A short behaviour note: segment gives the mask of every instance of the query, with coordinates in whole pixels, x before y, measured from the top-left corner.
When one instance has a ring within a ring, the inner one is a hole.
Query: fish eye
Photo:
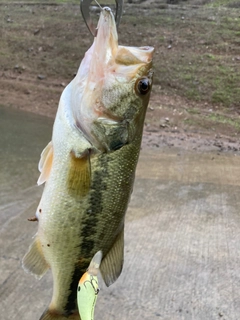
[[[148,78],[141,78],[139,81],[138,79],[137,86],[136,85],[138,92],[142,95],[144,95],[148,93],[151,87],[151,86],[150,82]]]

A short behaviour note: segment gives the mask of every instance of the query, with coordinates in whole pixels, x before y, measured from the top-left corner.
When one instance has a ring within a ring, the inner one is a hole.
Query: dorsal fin
[[[46,147],[44,149],[41,154],[41,157],[39,163],[38,168],[41,173],[37,182],[38,185],[40,185],[47,181],[51,170],[53,158],[53,150],[52,141],[50,141]]]

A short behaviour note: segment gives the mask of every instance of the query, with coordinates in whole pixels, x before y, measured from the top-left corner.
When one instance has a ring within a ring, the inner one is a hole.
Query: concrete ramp
[[[117,282],[107,289],[100,280],[100,291],[94,319],[112,320],[153,319],[176,320],[212,320],[219,319],[238,320],[240,313],[240,183],[240,158],[233,155],[219,155],[212,153],[201,154],[178,150],[161,149],[148,149],[142,150],[137,172],[135,186],[125,223],[125,262],[123,272]],[[37,155],[48,141],[52,128],[44,119],[33,116],[28,119],[24,116],[12,135],[0,137],[1,154],[0,163],[1,190],[0,209],[0,246],[1,250],[0,257],[0,320],[38,320],[42,313],[49,304],[52,292],[52,280],[50,271],[40,282],[21,269],[21,260],[31,242],[32,237],[37,231],[37,223],[26,221],[33,215],[42,190],[35,187],[32,181],[37,179]],[[44,133],[42,139],[34,129],[42,122]],[[27,124],[31,124],[27,135],[33,138],[22,143],[22,131],[26,136]],[[0,124],[8,126],[6,114]],[[19,123],[12,113],[11,123]],[[26,145],[32,148],[34,152],[27,152]],[[11,139],[15,139],[14,148],[9,148],[12,144]],[[30,141],[36,141],[35,146]]]

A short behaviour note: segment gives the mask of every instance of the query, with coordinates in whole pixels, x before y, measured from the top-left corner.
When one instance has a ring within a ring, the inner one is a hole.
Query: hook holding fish
[[[81,0],[80,5],[81,12],[84,20],[91,34],[95,37],[96,37],[97,33],[97,29],[94,25],[90,16],[89,10],[90,12],[90,6],[92,2],[93,1],[95,1],[102,11],[102,9],[101,5],[97,2],[97,0]],[[116,9],[115,18],[117,29],[119,26],[122,14],[123,8],[123,4],[124,0],[115,0],[116,5]]]

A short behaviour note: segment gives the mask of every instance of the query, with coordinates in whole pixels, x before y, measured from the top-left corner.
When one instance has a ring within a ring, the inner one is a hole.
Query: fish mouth
[[[116,24],[114,16],[110,8],[108,7],[104,7],[101,12],[97,28],[97,34],[92,45],[88,51],[86,52],[79,69],[76,80],[79,86],[83,90],[90,90],[94,91],[96,87],[100,88],[104,80],[105,79],[113,74],[121,76],[129,80],[136,75],[138,71],[143,65],[147,65],[146,67],[150,69],[154,50],[154,48],[149,46],[141,47],[136,47],[122,46],[118,45],[118,36]]]
[[[97,28],[97,35],[94,40],[91,61],[89,69],[89,81],[93,81],[97,79],[101,79],[113,71],[117,74],[124,74],[127,78],[127,73],[132,76],[136,73],[138,68],[142,65],[151,63],[154,50],[154,48],[149,46],[143,47],[138,47],[118,46],[118,35],[114,15],[109,7],[104,7],[101,13]]]
[[[133,80],[144,76],[148,76],[152,66],[152,60],[154,48],[149,46],[143,47],[134,47],[118,45],[118,34],[114,15],[109,7],[104,7],[101,12],[97,28],[97,34],[91,47],[86,53],[75,78],[73,81],[73,92],[71,103],[71,107],[77,128],[81,130],[85,137],[89,141],[94,145],[100,145],[93,136],[92,129],[92,125],[99,118],[105,118],[116,121],[120,121],[123,116],[116,115],[112,110],[108,110],[109,101],[106,102],[107,93],[111,92],[113,87],[117,87],[119,92]]]

